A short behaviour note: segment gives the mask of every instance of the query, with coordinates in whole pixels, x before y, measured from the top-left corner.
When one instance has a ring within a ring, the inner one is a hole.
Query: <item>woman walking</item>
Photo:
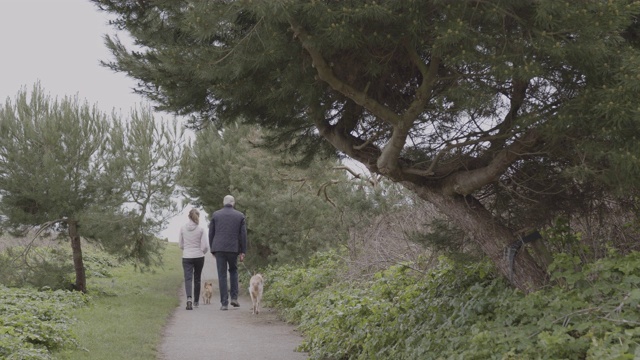
[[[203,256],[209,252],[209,244],[207,235],[204,229],[199,226],[199,211],[196,209],[191,209],[188,215],[189,221],[181,227],[179,238],[179,247],[183,251],[182,260],[185,282],[185,288],[187,299],[186,310],[192,310],[193,306],[198,307],[201,285],[201,275],[204,265],[205,257]],[[192,285],[193,287],[194,297],[195,301],[192,300]]]

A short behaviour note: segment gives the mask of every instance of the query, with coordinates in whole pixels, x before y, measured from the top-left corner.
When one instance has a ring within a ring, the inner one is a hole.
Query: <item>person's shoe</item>
[[[238,299],[232,299],[230,302],[230,304],[234,307],[240,307],[240,305],[238,301],[236,300]]]
[[[198,302],[194,302],[193,305],[193,307],[198,308],[199,307],[199,303]]]
[[[192,301],[187,301],[186,310],[193,310],[192,303]]]
[[[226,305],[222,305],[220,309],[221,310],[228,310],[228,306]]]

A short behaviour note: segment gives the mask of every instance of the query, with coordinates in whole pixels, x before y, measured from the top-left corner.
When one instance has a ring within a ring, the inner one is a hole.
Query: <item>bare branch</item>
[[[17,258],[25,257],[29,252],[33,246],[33,244],[38,237],[46,230],[58,223],[64,221],[64,219],[57,219],[59,220],[54,220],[46,222],[40,225],[38,229],[24,249],[16,258],[12,259],[11,264],[13,264]]]

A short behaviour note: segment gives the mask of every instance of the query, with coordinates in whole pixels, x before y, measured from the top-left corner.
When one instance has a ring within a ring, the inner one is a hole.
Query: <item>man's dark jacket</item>
[[[222,209],[215,211],[212,216],[209,226],[209,240],[211,252],[214,253],[219,251],[221,252],[246,253],[247,243],[247,235],[245,219],[245,215],[239,211],[235,210],[232,205],[225,205]]]

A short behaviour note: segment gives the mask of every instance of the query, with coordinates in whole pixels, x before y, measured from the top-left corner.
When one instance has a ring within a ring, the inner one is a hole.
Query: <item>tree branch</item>
[[[480,188],[488,184],[497,180],[507,169],[514,162],[522,157],[522,155],[532,149],[537,144],[541,137],[536,130],[531,130],[505,149],[497,153],[493,159],[487,166],[474,170],[456,173],[451,178],[447,180],[445,187],[445,192],[451,194],[458,193],[456,194],[467,195]]]
[[[312,104],[306,111],[308,116],[312,119],[321,136],[322,136],[337,149],[341,151],[350,157],[364,164],[372,172],[377,172],[376,159],[379,157],[380,151],[375,145],[365,143],[361,140],[349,134],[340,133],[326,121],[321,108],[318,104]]]
[[[289,22],[294,33],[294,37],[299,38],[304,49],[308,52],[311,57],[313,64],[317,71],[319,78],[325,82],[335,90],[341,93],[366,109],[374,115],[390,123],[395,124],[401,121],[400,116],[392,111],[388,108],[367,96],[365,92],[359,91],[335,76],[331,68],[327,63],[321,53],[308,42],[309,36],[305,30],[293,20],[291,18]]]
[[[448,152],[453,149],[488,141],[496,139],[504,138],[506,135],[494,135],[492,136],[488,136],[472,140],[465,141],[457,143],[448,144],[436,154],[428,168],[426,170],[414,169],[406,169],[405,172],[414,174],[418,174],[424,176],[433,176],[437,173],[436,166],[438,165],[440,158]],[[466,164],[462,162],[460,166],[464,166]],[[450,168],[448,171],[452,171]]]
[[[513,81],[513,86],[511,96],[511,100],[509,112],[505,116],[504,120],[496,127],[498,131],[498,135],[501,135],[512,129],[519,110],[523,104],[526,97],[527,89],[529,85],[528,81],[514,80]],[[495,150],[504,146],[506,136],[502,136],[504,137],[498,141],[492,143],[489,150]]]
[[[433,59],[427,66],[418,55],[416,51],[405,44],[405,48],[414,65],[418,68],[422,76],[422,82],[416,91],[415,98],[396,124],[393,124],[393,130],[392,135],[389,141],[382,151],[382,153],[377,162],[378,168],[381,172],[385,174],[399,171],[400,166],[398,161],[407,139],[408,134],[419,114],[423,112],[432,92],[434,84],[437,78],[437,72],[440,62],[439,58]]]
[[[331,68],[320,52],[310,44],[309,35],[294,19],[288,19],[295,37],[300,39],[301,45],[311,57],[313,65],[316,69],[319,78],[336,91],[351,99],[357,104],[365,108],[374,116],[392,125],[393,129],[389,140],[377,157],[376,166],[377,172],[399,179],[403,177],[399,161],[400,155],[404,147],[408,135],[417,117],[424,109],[430,98],[430,94],[437,78],[437,73],[440,62],[439,58],[434,58],[427,66],[415,50],[405,44],[405,48],[412,62],[418,69],[422,76],[422,82],[416,91],[415,98],[401,116],[387,107],[368,97],[366,93],[358,90],[335,76]],[[359,146],[354,140],[348,141],[348,134],[338,134],[325,122],[320,123],[316,122],[319,130],[332,144],[349,155],[354,153],[356,149],[344,149],[345,142],[352,142],[351,146]],[[342,146],[336,146],[337,142]],[[373,166],[369,162],[368,167]],[[371,160],[370,155],[367,160]]]
[[[402,116],[403,122],[412,124],[419,115],[419,114],[423,112],[428,101],[434,85],[437,79],[438,68],[439,68],[441,61],[439,57],[432,58],[428,66],[424,62],[413,48],[405,44],[405,48],[412,62],[419,70],[422,76],[422,81],[415,94],[415,99],[406,110]]]

